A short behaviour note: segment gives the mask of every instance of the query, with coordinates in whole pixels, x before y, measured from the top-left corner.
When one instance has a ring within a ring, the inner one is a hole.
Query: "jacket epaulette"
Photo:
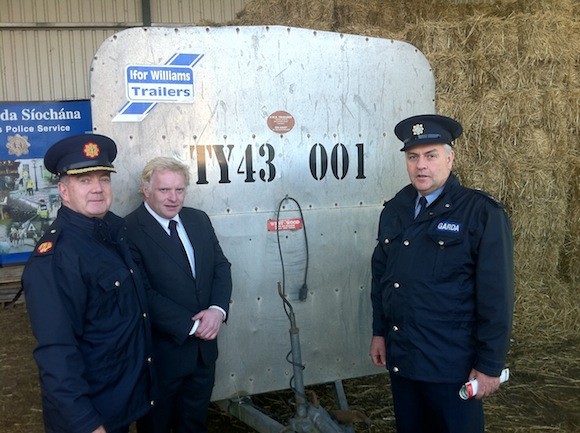
[[[53,254],[58,239],[60,235],[60,229],[57,225],[53,224],[44,234],[37,244],[33,252],[34,256],[45,256]]]

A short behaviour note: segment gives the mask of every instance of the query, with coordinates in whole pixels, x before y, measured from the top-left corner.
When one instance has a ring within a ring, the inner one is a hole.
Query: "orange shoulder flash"
[[[44,242],[39,245],[38,246],[36,250],[38,254],[45,254],[51,251],[52,250],[54,245],[53,242],[47,241],[45,242]]]

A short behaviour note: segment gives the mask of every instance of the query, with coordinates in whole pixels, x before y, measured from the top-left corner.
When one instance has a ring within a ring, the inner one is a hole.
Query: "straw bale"
[[[397,28],[401,29],[405,23],[406,11],[405,2],[399,0],[386,3],[382,0],[314,0],[255,0],[247,4],[245,9],[238,16],[237,22],[244,25],[269,24],[287,25],[322,30],[344,31],[345,27],[362,25],[366,27]]]
[[[539,17],[513,16],[506,19],[476,15],[459,22],[422,22],[409,26],[405,36],[422,51],[429,59],[437,60],[442,56],[454,64],[455,56],[459,56],[461,61],[456,66],[466,68],[471,73],[468,77],[469,85],[482,89],[491,88],[541,87],[565,85],[578,85],[578,63],[580,63],[580,38],[570,36],[580,35],[580,24],[552,13],[547,13]]]
[[[357,24],[361,24],[367,26],[373,26],[385,28],[393,30],[399,30],[403,28],[406,20],[406,9],[400,1],[392,1],[387,6],[383,0],[367,0],[369,1],[357,0],[352,1],[344,0],[337,0],[332,3],[334,3],[334,22],[333,29],[342,29],[348,25]],[[395,7],[398,3],[400,7]]]
[[[566,148],[566,154],[578,154],[578,130],[579,102],[575,99],[580,96],[580,91],[573,92],[551,89],[547,90],[534,89],[510,91],[488,91],[478,99],[470,95],[450,93],[437,96],[438,111],[445,112],[459,111],[457,116],[464,126],[466,136],[474,136],[482,138],[483,134],[492,133],[496,147],[484,150],[490,158],[497,149],[502,148],[515,152],[529,153],[530,158],[543,158],[542,161],[559,158],[561,150]],[[521,137],[533,128],[541,128],[547,136],[538,147],[531,143],[524,144]],[[470,148],[471,141],[462,140],[468,152],[483,152],[480,147]]]
[[[580,268],[580,182],[577,180],[580,179],[580,158],[577,157],[575,167],[571,174],[571,180],[573,195],[571,200],[569,200],[569,205],[567,219],[570,223],[568,232],[565,238],[563,249],[561,251],[561,274],[568,277],[563,278],[571,283],[571,287],[575,287],[577,291],[580,284],[580,276],[578,271]]]
[[[535,172],[521,171],[512,182],[520,188],[518,197],[511,198],[510,205],[516,250],[519,275],[525,275],[529,278],[541,274],[545,277],[557,278],[559,276],[558,267],[560,256],[560,252],[564,246],[567,230],[567,202],[562,197],[556,182],[551,182],[554,173],[549,171]]]
[[[550,12],[559,13],[564,16],[573,17],[579,15],[575,14],[579,11],[580,5],[577,0],[518,0],[513,2],[509,0],[502,2],[498,2],[504,7],[511,8],[510,13],[521,13],[533,15],[540,14],[544,12]]]
[[[577,336],[580,329],[580,303],[577,289],[556,279],[516,279],[517,284],[516,299],[516,314],[514,318],[514,324],[513,335],[517,338],[535,342],[550,341],[560,341],[568,339],[572,336]]]
[[[320,0],[311,2],[287,0],[255,0],[248,3],[243,11],[239,13],[236,23],[243,25],[283,25],[316,29],[321,30],[330,30],[333,20],[333,0]]]
[[[494,142],[501,142],[502,146],[509,145],[517,146],[520,128],[541,124],[543,113],[538,109],[546,92],[537,91],[524,93],[520,92],[489,91],[478,97],[473,97],[473,94],[459,94],[452,91],[446,95],[438,95],[438,110],[448,112],[453,105],[457,105],[459,109],[459,119],[462,123],[466,134],[479,137],[485,133],[494,133]],[[471,150],[475,152],[482,152],[480,147]]]
[[[466,28],[467,32],[464,41],[461,41],[463,49],[468,52],[478,53],[479,55],[487,57],[500,58],[505,57],[506,53],[514,51],[520,43],[518,22],[515,19],[485,16],[481,14],[476,14],[475,16],[467,18],[466,23],[457,23]]]
[[[402,30],[396,31],[390,30],[383,27],[377,26],[360,25],[354,24],[356,25],[347,25],[341,28],[341,33],[360,35],[380,38],[394,40],[404,40]]]
[[[451,56],[462,51],[457,48],[462,46],[467,36],[468,32],[464,25],[460,22],[446,21],[419,21],[415,23],[408,25],[405,32],[405,39],[411,42],[423,52],[429,60],[433,54],[446,54]]]
[[[551,12],[531,17],[523,16],[517,16],[515,20],[522,34],[520,40],[521,42],[519,47],[520,55],[523,59],[523,66],[533,66],[536,62],[555,61],[562,63],[577,60],[579,56],[580,42],[578,37],[579,23],[560,13]]]
[[[511,214],[513,212],[511,209],[510,192],[506,174],[509,168],[504,164],[489,160],[480,162],[476,164],[471,161],[467,161],[461,157],[461,150],[458,149],[458,155],[454,170],[464,186],[483,190],[490,194],[508,206]]]
[[[522,88],[530,89],[533,88],[553,88],[572,87],[578,85],[578,70],[571,61],[565,62],[560,59],[551,61],[535,60],[532,65],[529,58],[526,59],[517,59],[519,62],[498,62],[496,68],[494,68],[494,75],[502,78],[496,81],[497,87],[505,89]]]
[[[470,67],[471,61],[470,55],[462,52],[452,53],[446,51],[439,53],[433,53],[428,59],[433,70],[436,82],[436,87],[438,94],[445,94],[450,93],[463,96],[468,96],[474,91],[471,79],[471,71]]]
[[[458,19],[475,11],[476,7],[470,4],[456,4],[450,9],[448,0],[391,0],[387,2],[383,0],[255,0],[248,3],[245,8],[238,16],[236,23],[246,25],[257,25],[276,24],[310,28],[322,30],[344,31],[348,27],[381,27],[395,32],[402,29],[411,22],[418,20],[440,20],[443,16],[452,17]],[[364,32],[356,32],[360,34],[367,34]]]

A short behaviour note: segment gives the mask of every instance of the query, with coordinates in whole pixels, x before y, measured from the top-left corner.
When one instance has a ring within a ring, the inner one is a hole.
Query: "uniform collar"
[[[444,189],[445,188],[445,184],[430,194],[426,195],[425,197],[427,201],[427,206],[428,206],[432,203],[440,196]],[[416,207],[419,201],[419,200],[422,195],[418,193],[416,200]]]
[[[102,218],[92,217],[88,217],[77,212],[63,205],[59,208],[58,215],[58,219],[61,219],[78,229],[89,234],[92,233],[101,241],[110,242],[117,236],[120,225],[121,219],[110,211]]]
[[[450,209],[452,205],[451,201],[453,197],[452,191],[459,187],[460,183],[456,176],[451,172],[439,195],[428,202],[431,206],[429,208],[429,213],[440,213],[441,211]],[[398,192],[393,200],[399,204],[395,208],[401,215],[401,217],[410,221],[414,221],[413,216],[414,215],[413,211],[417,203],[418,197],[418,193],[411,183]],[[442,201],[445,201],[443,209],[439,207]]]
[[[445,184],[440,188],[427,197],[428,201],[428,205],[432,205],[429,212],[430,215],[439,214],[452,208],[453,203],[452,202],[453,196],[452,191],[457,187],[461,185],[458,180],[454,174],[451,172]]]
[[[98,221],[102,221],[102,219],[93,217],[88,217],[79,213],[64,205],[59,208],[58,217],[64,219],[69,223],[83,230],[93,230],[95,223],[98,223]]]

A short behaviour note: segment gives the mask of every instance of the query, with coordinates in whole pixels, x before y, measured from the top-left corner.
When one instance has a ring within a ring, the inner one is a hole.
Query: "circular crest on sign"
[[[293,116],[289,113],[285,111],[276,111],[269,116],[267,120],[268,127],[274,132],[278,134],[283,134],[287,133],[292,130],[295,124],[295,120]]]

